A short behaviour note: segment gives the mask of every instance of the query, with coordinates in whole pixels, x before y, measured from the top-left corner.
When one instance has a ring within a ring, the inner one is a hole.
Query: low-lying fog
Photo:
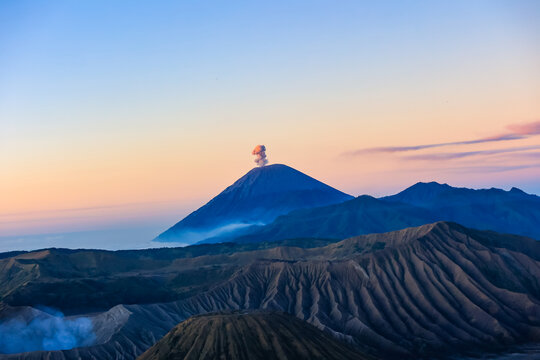
[[[4,236],[0,237],[0,252],[20,250],[33,250],[54,247],[76,249],[80,248],[113,250],[136,249],[185,246],[185,243],[161,243],[152,241],[164,228],[144,227],[145,228],[113,229],[79,232],[14,236]]]

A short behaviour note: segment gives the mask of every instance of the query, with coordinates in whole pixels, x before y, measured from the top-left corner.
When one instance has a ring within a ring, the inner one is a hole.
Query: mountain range
[[[515,187],[508,191],[495,188],[474,190],[474,189],[452,187],[446,184],[439,184],[435,182],[419,183],[393,196],[385,197],[381,200],[396,203],[403,203],[428,210],[437,217],[436,221],[452,221],[475,228],[522,235],[540,239],[540,197],[525,192]]]
[[[134,359],[153,345],[179,323],[194,315],[235,310],[262,310],[287,312],[348,344],[364,355],[387,359],[468,355],[507,350],[521,345],[540,341],[540,242],[528,238],[470,229],[454,223],[440,222],[388,233],[364,235],[340,241],[305,247],[297,245],[312,243],[308,238],[293,243],[215,244],[190,246],[186,248],[127,251],[63,250],[53,249],[15,254],[1,260],[1,273],[11,272],[11,289],[26,289],[28,305],[37,305],[41,296],[75,284],[94,283],[94,288],[101,291],[95,298],[117,298],[117,293],[128,292],[134,278],[169,284],[164,291],[172,293],[179,300],[162,302],[152,299],[150,303],[119,304],[105,311],[92,310],[92,303],[86,303],[91,313],[82,309],[76,311],[92,321],[95,341],[92,345],[65,350],[33,352],[9,355],[0,355],[0,359]],[[8,304],[9,299],[2,299],[4,306],[0,313],[0,319],[23,318],[33,307]],[[66,299],[58,295],[49,306],[65,306]],[[100,286],[112,280],[117,281],[116,286]],[[53,279],[50,269],[60,268]]]
[[[159,236],[156,241],[171,241],[208,243],[228,241],[241,242],[273,241],[298,237],[342,239],[357,235],[391,231],[438,221],[451,221],[475,228],[522,235],[540,240],[540,197],[526,193],[516,188],[506,191],[497,188],[479,190],[455,187],[434,182],[416,184],[395,195],[378,198],[365,195],[354,198],[287,166],[278,164],[253,169],[201,208],[194,212]]]
[[[540,197],[528,194],[516,188],[506,191],[496,188],[479,190],[452,187],[448,184],[430,183],[418,183],[395,195],[377,199],[366,195],[337,204],[321,207],[298,210],[279,217],[270,224],[251,228],[244,234],[238,237],[233,241],[242,242],[271,241],[287,238],[302,237],[336,238],[341,239],[357,235],[391,231],[438,221],[451,221],[475,228],[522,235],[540,239]]]
[[[531,351],[537,357],[540,332],[540,241],[540,198],[513,187],[510,191],[495,189],[474,190],[435,183],[418,183],[396,195],[380,198],[365,195],[354,198],[283,164],[253,169],[209,202],[159,236],[158,241],[202,242],[184,247],[118,251],[54,249],[0,253],[0,360],[137,359],[146,359],[321,358],[396,359],[485,357],[500,353]]]

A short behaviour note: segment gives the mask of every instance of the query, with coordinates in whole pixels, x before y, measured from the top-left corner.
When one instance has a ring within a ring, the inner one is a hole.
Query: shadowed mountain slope
[[[395,195],[382,198],[384,201],[407,204],[425,209],[433,213],[437,221],[452,221],[475,228],[522,235],[531,237],[540,240],[540,197],[526,193],[515,187],[508,191],[494,188],[477,190],[473,189],[452,187],[446,184],[441,184],[434,182],[428,183],[418,183]]]
[[[92,346],[70,350],[4,356],[0,359],[75,359],[79,357],[91,359],[132,359],[144,352],[180,322],[194,315],[229,310],[274,310],[287,312],[339,338],[350,342],[364,353],[386,358],[439,357],[458,354],[480,354],[484,352],[503,351],[517,345],[540,342],[540,243],[532,239],[469,229],[454,223],[442,222],[388,233],[359,236],[321,247],[307,249],[292,247],[282,247],[177,260],[178,265],[186,261],[192,267],[201,267],[205,264],[237,264],[234,273],[214,284],[206,291],[176,302],[145,305],[119,305],[93,318],[97,342]],[[114,319],[114,332],[107,328],[105,319]]]
[[[297,209],[319,206],[342,202],[351,199],[352,197],[296,170],[285,165],[276,164],[262,167],[254,168],[206,204],[157,237],[156,241],[181,241],[187,243],[191,243],[214,237],[219,237],[252,224],[269,223],[278,216]]]
[[[365,234],[392,231],[438,221],[454,221],[474,228],[522,235],[540,239],[540,197],[527,194],[515,188],[509,191],[497,189],[477,190],[453,187],[436,183],[419,183],[396,195],[379,199],[364,195],[342,203],[320,207],[298,210],[279,217],[268,225],[250,228],[248,233],[239,236],[233,240],[239,242],[271,241],[299,237],[315,237],[340,239]]]
[[[153,346],[137,359],[142,360],[164,360],[168,359],[207,360],[219,359],[230,360],[266,360],[309,359],[342,360],[353,359],[360,360],[368,358],[346,344],[339,341],[315,327],[292,316],[281,312],[236,312],[232,313],[220,313],[195,316],[188,319],[179,324]]]
[[[427,210],[406,204],[387,202],[365,195],[342,203],[321,207],[298,210],[279,217],[273,222],[265,226],[255,227],[248,234],[235,238],[234,241],[239,243],[263,241],[274,241],[288,238],[315,237],[342,239],[357,235],[393,231],[434,222],[435,216]]]

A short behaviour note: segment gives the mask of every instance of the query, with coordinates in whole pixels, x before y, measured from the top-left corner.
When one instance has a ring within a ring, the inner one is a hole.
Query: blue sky
[[[518,188],[540,194],[536,123],[540,120],[540,1],[277,1],[259,2],[237,1],[4,1],[0,2],[0,166],[6,170],[0,180],[0,236],[126,228],[132,223],[157,229],[168,226],[212,197],[252,167],[251,148],[260,143],[267,145],[270,162],[286,163],[351,194],[389,195],[418,181],[440,181],[456,186]],[[462,144],[401,155],[364,152],[371,148],[412,147],[442,143]],[[519,140],[476,144],[470,140],[495,137],[517,128],[530,130]],[[83,216],[77,209],[95,209]]]

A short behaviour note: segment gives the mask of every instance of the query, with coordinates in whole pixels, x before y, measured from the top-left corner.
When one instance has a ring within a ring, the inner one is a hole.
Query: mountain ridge
[[[435,181],[430,182],[418,182],[411,186],[396,194],[379,198],[378,199],[395,202],[402,202],[419,206],[426,205],[442,196],[458,195],[461,202],[463,196],[472,196],[477,197],[481,195],[485,195],[497,197],[512,196],[520,198],[535,199],[540,199],[536,194],[529,194],[518,188],[514,187],[507,191],[495,187],[476,189],[464,187],[455,187],[451,186],[446,183],[439,183]]]
[[[12,355],[0,355],[0,359],[45,359],[110,358],[133,359],[153,345],[173,327],[193,315],[234,310],[255,310],[284,311],[358,347],[362,352],[384,358],[431,358],[462,354],[482,354],[486,352],[504,351],[514,346],[540,341],[540,243],[530,238],[472,229],[450,222],[438,222],[388,233],[364,235],[313,248],[286,246],[241,252],[205,254],[173,260],[148,274],[184,271],[183,281],[191,280],[192,274],[184,269],[211,269],[234,266],[234,270],[204,290],[180,300],[166,303],[121,305],[91,317],[94,324],[104,324],[107,319],[116,319],[114,333],[102,325],[94,327],[99,342],[92,346],[70,350]],[[128,270],[143,275],[145,266],[137,255],[132,262],[140,268]],[[26,256],[40,262],[47,260],[40,256]],[[201,246],[207,248],[224,247],[224,244]]]
[[[532,237],[540,240],[540,197],[526,193],[516,188],[506,191],[499,189],[482,189],[454,188],[447,184],[440,184],[435,182],[425,183],[419,182],[395,195],[379,198],[363,195],[347,201],[326,206],[296,210],[280,216],[269,224],[250,228],[233,240],[241,243],[261,241],[272,241],[297,237],[310,237],[342,239],[363,234],[387,232],[439,221],[457,222],[468,227]]]
[[[484,189],[473,189],[462,187],[452,187],[446,184],[432,183],[418,183],[397,194],[381,198],[384,201],[402,203],[422,208],[432,212],[436,216],[436,220],[456,222],[469,227],[480,229],[528,236],[540,240],[540,197],[534,194],[529,194],[515,187],[508,191],[496,188]],[[418,197],[417,193],[424,194]]]

